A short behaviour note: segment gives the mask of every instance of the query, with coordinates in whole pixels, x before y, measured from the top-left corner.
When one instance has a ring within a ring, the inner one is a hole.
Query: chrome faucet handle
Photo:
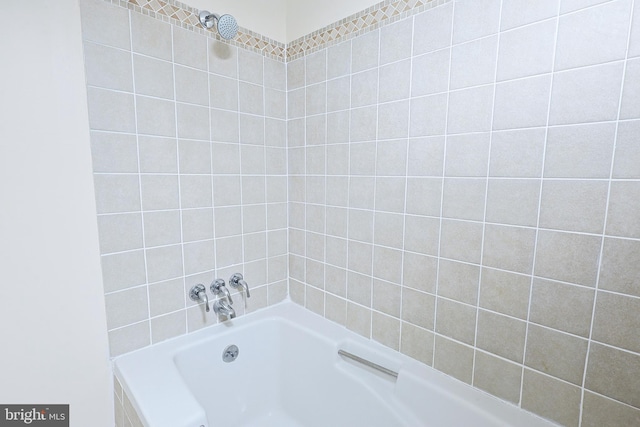
[[[243,275],[239,273],[234,273],[229,280],[229,282],[230,286],[236,289],[240,287],[244,289],[246,293],[246,298],[250,298],[250,294],[249,287],[247,283],[243,278]]]
[[[210,312],[210,309],[208,297],[206,293],[206,287],[202,284],[195,284],[191,289],[189,295],[191,300],[198,302],[201,302],[204,298],[205,304],[206,312]]]
[[[211,283],[210,288],[211,292],[215,295],[218,296],[222,293],[224,298],[225,296],[229,302],[229,304],[233,304],[233,300],[232,299],[229,291],[225,285],[225,283],[223,279],[216,279]]]

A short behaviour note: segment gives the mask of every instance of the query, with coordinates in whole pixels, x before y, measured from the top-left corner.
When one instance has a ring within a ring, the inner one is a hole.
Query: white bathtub
[[[291,302],[284,302],[257,312],[116,358],[114,362],[114,371],[144,424],[149,427],[334,427],[505,426],[549,426],[553,424],[464,384],[399,353],[366,339]],[[397,378],[338,354],[340,348],[398,373]],[[239,356],[230,364],[221,360],[224,349],[232,343],[239,348]]]

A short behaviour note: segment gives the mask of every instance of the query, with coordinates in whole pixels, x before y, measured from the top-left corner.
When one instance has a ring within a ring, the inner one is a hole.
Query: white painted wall
[[[0,186],[0,350],[0,403],[70,404],[72,426],[114,426],[113,399],[108,351],[89,140],[89,132],[78,0],[32,0],[3,2],[0,17]]]
[[[381,0],[256,0],[183,0],[182,2],[198,9],[204,9],[217,14],[229,13],[235,16],[240,26],[256,32],[285,44],[381,2]]]
[[[287,39],[286,28],[286,0],[245,0],[241,1],[235,0],[183,0],[182,2],[200,10],[207,10],[218,15],[229,14],[234,16],[240,26],[282,43],[286,43]]]
[[[381,2],[381,0],[312,0],[286,0],[287,14],[287,42],[290,42],[308,34]]]

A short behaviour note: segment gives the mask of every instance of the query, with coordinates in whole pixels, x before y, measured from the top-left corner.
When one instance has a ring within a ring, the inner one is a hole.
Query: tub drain
[[[238,356],[239,352],[238,346],[234,345],[230,345],[224,349],[222,357],[223,361],[227,363],[235,361]]]

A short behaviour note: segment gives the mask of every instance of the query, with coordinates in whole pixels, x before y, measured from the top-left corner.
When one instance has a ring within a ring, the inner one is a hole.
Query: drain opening
[[[235,345],[230,345],[224,349],[222,356],[222,360],[227,363],[229,363],[235,361],[238,356],[239,352],[239,348]]]

